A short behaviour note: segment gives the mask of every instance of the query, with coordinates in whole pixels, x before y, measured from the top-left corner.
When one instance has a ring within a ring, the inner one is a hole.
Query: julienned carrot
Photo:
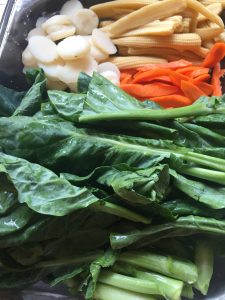
[[[192,100],[192,101],[196,101],[198,99],[202,96],[206,96],[206,94],[197,86],[191,82],[189,81],[181,81],[181,89],[186,97]]]
[[[177,72],[181,73],[185,75],[188,75],[192,73],[197,70],[202,69],[202,67],[200,66],[187,66],[189,67],[185,67],[183,68],[177,69]]]
[[[203,81],[202,81],[198,83],[198,88],[200,88],[207,96],[211,96],[212,95],[214,90],[214,86],[211,84],[209,84]]]
[[[198,86],[200,84],[198,83],[204,82],[208,83],[210,81],[211,77],[209,74],[203,74],[193,79],[192,80],[193,83]]]
[[[211,49],[209,53],[204,60],[202,64],[203,68],[204,67],[212,68],[216,66],[216,64],[220,62],[225,56],[225,44],[223,43],[216,43]]]
[[[131,74],[121,73],[120,76],[120,80],[121,84],[131,83],[132,79],[132,75]]]
[[[169,76],[174,84],[175,85],[179,87],[180,89],[181,83],[182,79],[184,81],[188,81],[189,79],[190,78],[186,76],[175,71],[168,71]]]
[[[214,68],[212,76],[212,80],[211,82],[214,88],[213,93],[214,96],[221,96],[222,94],[222,88],[220,79],[222,75],[221,70],[220,63],[217,63]]]
[[[176,94],[172,95],[166,96],[157,97],[154,97],[150,99],[165,108],[178,107],[187,106],[192,104],[192,101],[188,98],[184,96]]]
[[[168,75],[168,70],[160,67],[161,68],[157,68],[143,72],[140,72],[140,71],[134,76],[133,83],[141,83],[149,81],[155,78],[160,76],[164,76]]]
[[[198,68],[200,69],[196,69],[196,70],[192,72],[191,76],[194,78],[198,77],[199,76],[207,74],[208,76],[210,69],[208,68]]]
[[[190,62],[182,59],[180,60],[171,62],[164,64],[160,64],[160,69],[161,68],[170,69],[177,69],[186,67],[191,66],[192,66],[192,62]],[[159,65],[146,65],[146,66],[138,68],[137,67],[137,71],[145,71],[150,70],[156,68],[158,68],[159,66]]]
[[[139,98],[149,98],[153,97],[170,95],[179,93],[180,91],[178,87],[166,84],[160,83],[153,83],[144,85],[140,84],[122,84],[121,87],[123,90],[134,97]]]

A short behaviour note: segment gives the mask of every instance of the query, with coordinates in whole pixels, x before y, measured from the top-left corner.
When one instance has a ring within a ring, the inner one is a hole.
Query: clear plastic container
[[[45,14],[49,14],[55,12],[60,9],[60,8],[66,0],[9,0],[0,26],[0,83],[12,88],[22,90],[27,86],[22,71],[23,67],[21,61],[21,54],[26,45],[26,39],[27,34],[35,25],[37,18]],[[0,300],[70,300],[75,299],[67,294],[65,287],[50,288],[44,284],[40,283],[29,289],[22,292],[17,295],[10,293],[0,293]],[[216,258],[214,274],[209,293],[207,297],[196,295],[195,300],[199,300],[203,299],[208,300],[225,300],[225,258]],[[81,2],[87,7],[97,3],[106,2],[104,1],[86,0]],[[224,88],[225,86],[225,79],[224,81]]]

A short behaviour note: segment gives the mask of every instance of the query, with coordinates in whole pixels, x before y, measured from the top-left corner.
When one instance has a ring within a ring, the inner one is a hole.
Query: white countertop
[[[0,22],[1,20],[4,10],[7,0],[0,0]]]

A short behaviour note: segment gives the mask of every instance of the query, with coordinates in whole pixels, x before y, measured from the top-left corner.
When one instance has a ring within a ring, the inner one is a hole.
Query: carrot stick
[[[179,93],[180,91],[178,87],[161,83],[152,83],[150,84],[143,85],[141,84],[122,84],[121,87],[123,90],[134,97],[139,98],[147,98],[159,96],[164,96]]]
[[[200,84],[198,83],[204,82],[208,82],[211,78],[212,77],[208,74],[203,74],[193,79],[193,83],[198,86]]]
[[[120,76],[120,80],[121,84],[131,83],[132,81],[132,75],[131,74],[121,73]]]
[[[171,69],[177,69],[185,67],[192,66],[192,63],[188,61],[182,59],[180,60],[174,61],[164,64],[160,64],[161,69],[162,68]],[[136,69],[139,71],[147,71],[152,69],[157,68],[160,66],[158,65],[146,65],[146,66],[138,68]]]
[[[187,75],[197,70],[202,69],[202,67],[200,66],[188,66],[188,67],[177,69],[177,73],[178,71],[179,73]]]
[[[223,43],[216,43],[211,49],[209,53],[204,60],[202,64],[203,67],[207,67],[210,68],[215,67],[217,63],[218,63],[224,58],[225,54],[225,44]]]
[[[197,86],[191,82],[190,81],[186,81],[182,80],[181,83],[181,89],[186,97],[192,100],[192,101],[196,101],[198,99],[202,96],[206,96],[206,94]]]
[[[155,78],[155,77],[164,76],[168,75],[168,70],[166,69],[161,68],[158,68],[150,70],[143,72],[138,72],[137,75],[135,75],[133,82],[134,83],[140,83],[144,82],[149,81]]]
[[[184,96],[176,94],[169,96],[154,97],[150,99],[165,108],[177,107],[180,107],[190,105],[192,104],[192,101],[188,98]]]
[[[204,93],[205,94],[208,96],[211,96],[212,95],[214,90],[214,86],[203,81],[198,83],[198,88],[200,88]]]
[[[182,80],[184,81],[188,81],[189,79],[190,78],[178,72],[174,71],[169,71],[169,76],[174,84],[175,85],[179,87],[181,86],[181,82]]]
[[[213,96],[222,96],[222,88],[220,79],[223,74],[221,71],[220,63],[217,63],[214,68],[212,76],[212,80],[211,82],[214,87],[213,94]]]
[[[200,69],[196,69],[196,70],[192,72],[191,76],[194,78],[198,77],[198,76],[207,74],[208,76],[209,72],[209,68],[198,68]]]

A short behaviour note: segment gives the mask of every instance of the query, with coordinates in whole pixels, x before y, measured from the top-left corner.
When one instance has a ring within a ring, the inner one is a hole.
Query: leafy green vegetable
[[[40,110],[41,104],[41,103],[45,101],[46,95],[46,79],[43,70],[39,69],[41,70],[37,70],[34,74],[30,75],[28,75],[28,77],[31,81],[31,77],[35,76],[35,80],[31,83],[33,84],[22,100],[20,104],[16,109],[13,115],[16,116],[23,115],[27,116],[31,116],[35,114],[36,112]],[[33,80],[34,78],[32,78],[32,82]]]
[[[84,93],[86,94],[88,90],[89,85],[92,79],[93,78],[85,73],[81,72],[78,78],[77,87],[78,93]]]
[[[5,87],[1,85],[0,86],[0,116],[2,117],[6,117],[11,116],[19,105],[25,93],[23,92],[18,92]]]

